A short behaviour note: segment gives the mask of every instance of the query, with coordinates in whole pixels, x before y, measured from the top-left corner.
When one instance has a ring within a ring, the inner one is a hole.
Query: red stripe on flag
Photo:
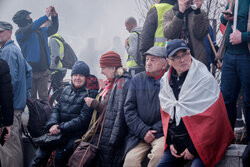
[[[167,136],[167,134],[169,122],[170,117],[169,114],[163,111],[162,108],[160,108],[161,112],[162,121],[163,127],[163,131],[165,140],[164,151],[166,150],[167,146],[166,142]]]
[[[206,167],[212,167],[222,159],[227,148],[230,145],[233,138],[234,137],[232,129],[229,121],[224,102],[224,101],[222,96],[220,92],[220,96],[217,101],[206,110],[202,113],[193,116],[189,116],[183,117],[183,121],[199,155]]]

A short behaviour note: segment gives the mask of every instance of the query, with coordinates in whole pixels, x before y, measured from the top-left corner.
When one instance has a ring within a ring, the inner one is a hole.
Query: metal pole
[[[237,27],[237,20],[238,10],[238,6],[239,0],[235,0],[234,14],[233,28],[233,32],[235,32]]]

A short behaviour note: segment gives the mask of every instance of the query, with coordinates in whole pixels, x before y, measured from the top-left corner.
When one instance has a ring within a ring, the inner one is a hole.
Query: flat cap
[[[167,48],[158,46],[155,46],[151,47],[148,51],[143,54],[144,56],[148,55],[152,55],[158,57],[166,57],[166,49]]]
[[[13,28],[13,27],[10,23],[2,21],[0,21],[0,31],[8,30],[12,30]]]

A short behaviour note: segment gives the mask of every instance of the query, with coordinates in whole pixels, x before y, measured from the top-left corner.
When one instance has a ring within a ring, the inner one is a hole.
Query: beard
[[[33,20],[32,19],[28,19],[27,22],[27,23],[32,24],[33,22]]]

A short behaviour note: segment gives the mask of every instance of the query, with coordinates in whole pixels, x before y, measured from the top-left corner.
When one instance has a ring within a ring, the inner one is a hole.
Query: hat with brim
[[[178,39],[174,39],[174,40],[167,42],[166,47],[166,56],[167,58],[173,56],[177,51],[182,50],[190,50],[190,49],[184,40]]]
[[[13,27],[10,23],[2,21],[0,21],[0,31],[8,30],[12,30],[13,28]]]
[[[155,56],[158,57],[163,57],[163,59],[166,55],[166,49],[167,48],[158,46],[155,46],[151,47],[148,51],[143,54],[144,56],[149,55]]]

